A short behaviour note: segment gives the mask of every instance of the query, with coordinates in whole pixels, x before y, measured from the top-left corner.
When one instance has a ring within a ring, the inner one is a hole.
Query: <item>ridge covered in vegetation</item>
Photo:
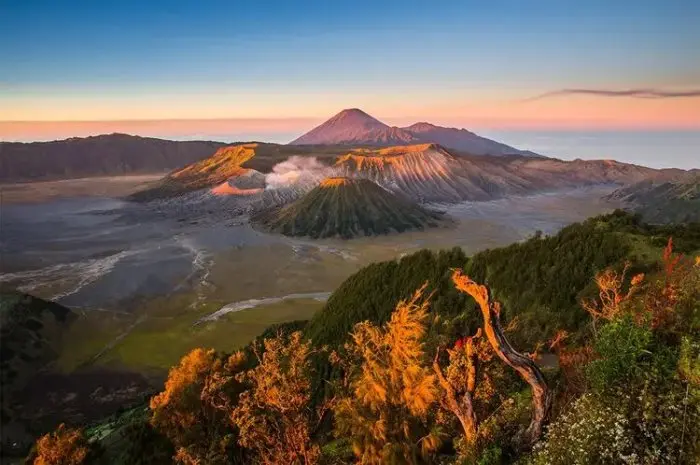
[[[466,257],[460,249],[438,252],[423,251],[397,260],[370,265],[345,281],[311,322],[276,326],[241,351],[223,354],[197,348],[173,367],[162,392],[152,398],[148,407],[133,410],[87,431],[63,427],[40,440],[29,458],[33,463],[330,464],[425,464],[597,464],[698,463],[700,445],[700,225],[651,226],[626,213],[618,212],[573,225],[550,237],[539,234],[522,243]],[[74,461],[45,461],[59,452]]]
[[[2,424],[1,444],[3,449],[12,448],[14,444],[20,448],[32,440],[32,431],[28,431],[28,422],[18,411],[15,403],[16,395],[25,388],[29,379],[57,357],[62,335],[76,318],[76,314],[64,306],[22,293],[11,291],[0,291],[0,412]]]

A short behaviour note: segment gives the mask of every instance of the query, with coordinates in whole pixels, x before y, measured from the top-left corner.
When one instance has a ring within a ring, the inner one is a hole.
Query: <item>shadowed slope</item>
[[[420,122],[401,129],[410,133],[417,139],[427,142],[433,142],[452,149],[466,152],[473,155],[488,155],[493,156],[518,155],[538,157],[543,157],[533,152],[520,150],[502,143],[480,136],[465,129],[451,128],[438,126],[425,122]]]
[[[369,180],[338,177],[327,179],[302,198],[282,208],[263,212],[253,217],[253,221],[271,231],[291,236],[308,236],[314,238],[338,237],[349,238],[360,235],[370,236],[438,226],[441,214],[424,209],[404,198],[387,191]]]
[[[65,179],[98,176],[163,172],[202,159],[224,145],[220,142],[194,141],[175,141],[135,136],[124,134],[111,134],[82,138],[71,138],[57,141],[24,143],[16,142],[0,142],[0,182],[12,182],[32,180],[46,180]]]
[[[16,445],[21,449],[31,437],[27,430],[27,424],[20,418],[26,416],[23,412],[17,410],[17,396],[25,390],[28,382],[56,358],[59,352],[61,340],[65,332],[78,316],[71,310],[58,304],[18,292],[1,290],[0,298],[0,404],[3,428],[0,437],[3,448],[11,449]]]

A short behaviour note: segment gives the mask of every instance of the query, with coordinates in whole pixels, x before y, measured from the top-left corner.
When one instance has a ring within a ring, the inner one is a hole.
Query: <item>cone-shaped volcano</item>
[[[327,179],[299,200],[280,208],[262,212],[253,217],[253,221],[268,230],[290,236],[306,236],[314,238],[369,236],[439,226],[442,214],[425,209],[405,198],[387,191],[370,180],[336,177]]]

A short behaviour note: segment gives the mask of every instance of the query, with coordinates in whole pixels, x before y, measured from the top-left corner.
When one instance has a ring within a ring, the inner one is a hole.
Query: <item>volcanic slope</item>
[[[368,179],[353,179],[345,177],[333,177],[327,179],[303,197],[290,204],[280,208],[266,211],[253,216],[252,220],[267,230],[290,236],[307,236],[313,238],[341,237],[347,239],[357,236],[370,236],[440,226],[442,214],[422,208],[404,197],[391,193]]]
[[[335,167],[340,175],[370,179],[383,187],[422,202],[456,202],[466,200],[478,201],[495,199],[510,195],[523,195],[554,190],[609,183],[622,185],[669,174],[664,171],[607,160],[574,161],[516,156],[501,157],[479,156],[457,156],[437,144],[418,144],[416,145],[375,149],[358,149],[338,158]],[[669,170],[676,173],[681,170]]]
[[[226,186],[221,185],[228,181],[232,188],[250,190],[261,189],[265,187],[264,173],[269,173],[275,165],[294,156],[312,156],[331,164],[336,157],[346,152],[347,147],[308,147],[261,143],[243,143],[222,147],[209,157],[176,170],[166,176],[155,185],[131,195],[130,200],[145,201],[167,198],[206,188],[219,188],[217,193],[226,193]]]

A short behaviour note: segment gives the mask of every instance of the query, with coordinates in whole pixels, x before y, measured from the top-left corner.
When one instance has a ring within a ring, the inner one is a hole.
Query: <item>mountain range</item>
[[[683,172],[682,170],[660,170],[608,160],[584,160],[564,161],[550,158],[528,157],[515,155],[502,157],[464,155],[432,143],[379,148],[362,148],[352,149],[342,146],[295,146],[257,143],[234,145],[220,149],[211,157],[172,172],[158,183],[131,196],[133,200],[144,201],[169,197],[202,189],[214,189],[216,194],[237,193],[236,189],[261,189],[261,196],[283,193],[285,202],[291,200],[313,188],[315,184],[296,182],[301,172],[295,174],[284,187],[266,185],[265,174],[270,173],[275,162],[280,163],[299,154],[300,149],[307,149],[307,155],[325,166],[326,175],[368,179],[390,191],[401,194],[418,202],[449,202],[490,200],[510,195],[520,195],[600,184],[628,185],[650,178],[669,179]]]
[[[101,176],[154,173],[170,171],[208,157],[218,149],[231,144],[212,141],[177,141],[115,133],[103,135],[46,142],[0,142],[0,183],[51,180]],[[326,152],[340,153],[348,148],[379,147],[425,143],[436,143],[452,150],[467,154],[500,156],[509,155],[539,156],[533,152],[520,150],[477,135],[464,129],[446,128],[423,122],[404,128],[391,127],[358,109],[350,109],[342,111],[318,127],[303,135],[286,146],[277,144],[259,144],[273,150],[263,157],[259,156],[254,164],[277,160],[274,151],[283,152],[287,156],[296,154],[322,156]],[[261,166],[257,169],[266,169],[272,166]]]
[[[426,122],[421,122],[402,128],[389,126],[359,109],[355,108],[343,110],[322,124],[291,142],[292,145],[335,145],[358,146],[387,146],[406,145],[424,143],[437,143],[446,148],[466,152],[473,155],[503,156],[508,155],[541,156],[530,151],[524,151],[477,135],[465,129],[448,128],[434,125]]]
[[[416,202],[452,202],[490,200],[512,195],[523,195],[600,184],[614,184],[622,187],[644,183],[616,193],[612,198],[623,200],[630,205],[653,203],[658,211],[667,211],[670,204],[685,219],[688,205],[694,209],[696,199],[687,195],[693,188],[678,180],[687,172],[671,169],[660,170],[609,160],[580,160],[566,161],[542,156],[481,137],[464,129],[445,128],[422,122],[403,128],[389,126],[359,109],[346,109],[287,145],[255,142],[230,144],[202,141],[174,141],[117,134],[39,143],[0,143],[0,182],[8,182],[171,171],[159,181],[132,195],[131,200],[144,201],[173,198],[191,192],[203,192],[208,195],[248,197],[254,211],[279,206],[296,200],[316,187],[323,178],[333,176],[369,180],[385,190]],[[296,159],[301,166],[286,167],[278,173],[278,168]],[[647,213],[650,222],[664,215]],[[664,198],[673,198],[673,203],[665,203]]]

